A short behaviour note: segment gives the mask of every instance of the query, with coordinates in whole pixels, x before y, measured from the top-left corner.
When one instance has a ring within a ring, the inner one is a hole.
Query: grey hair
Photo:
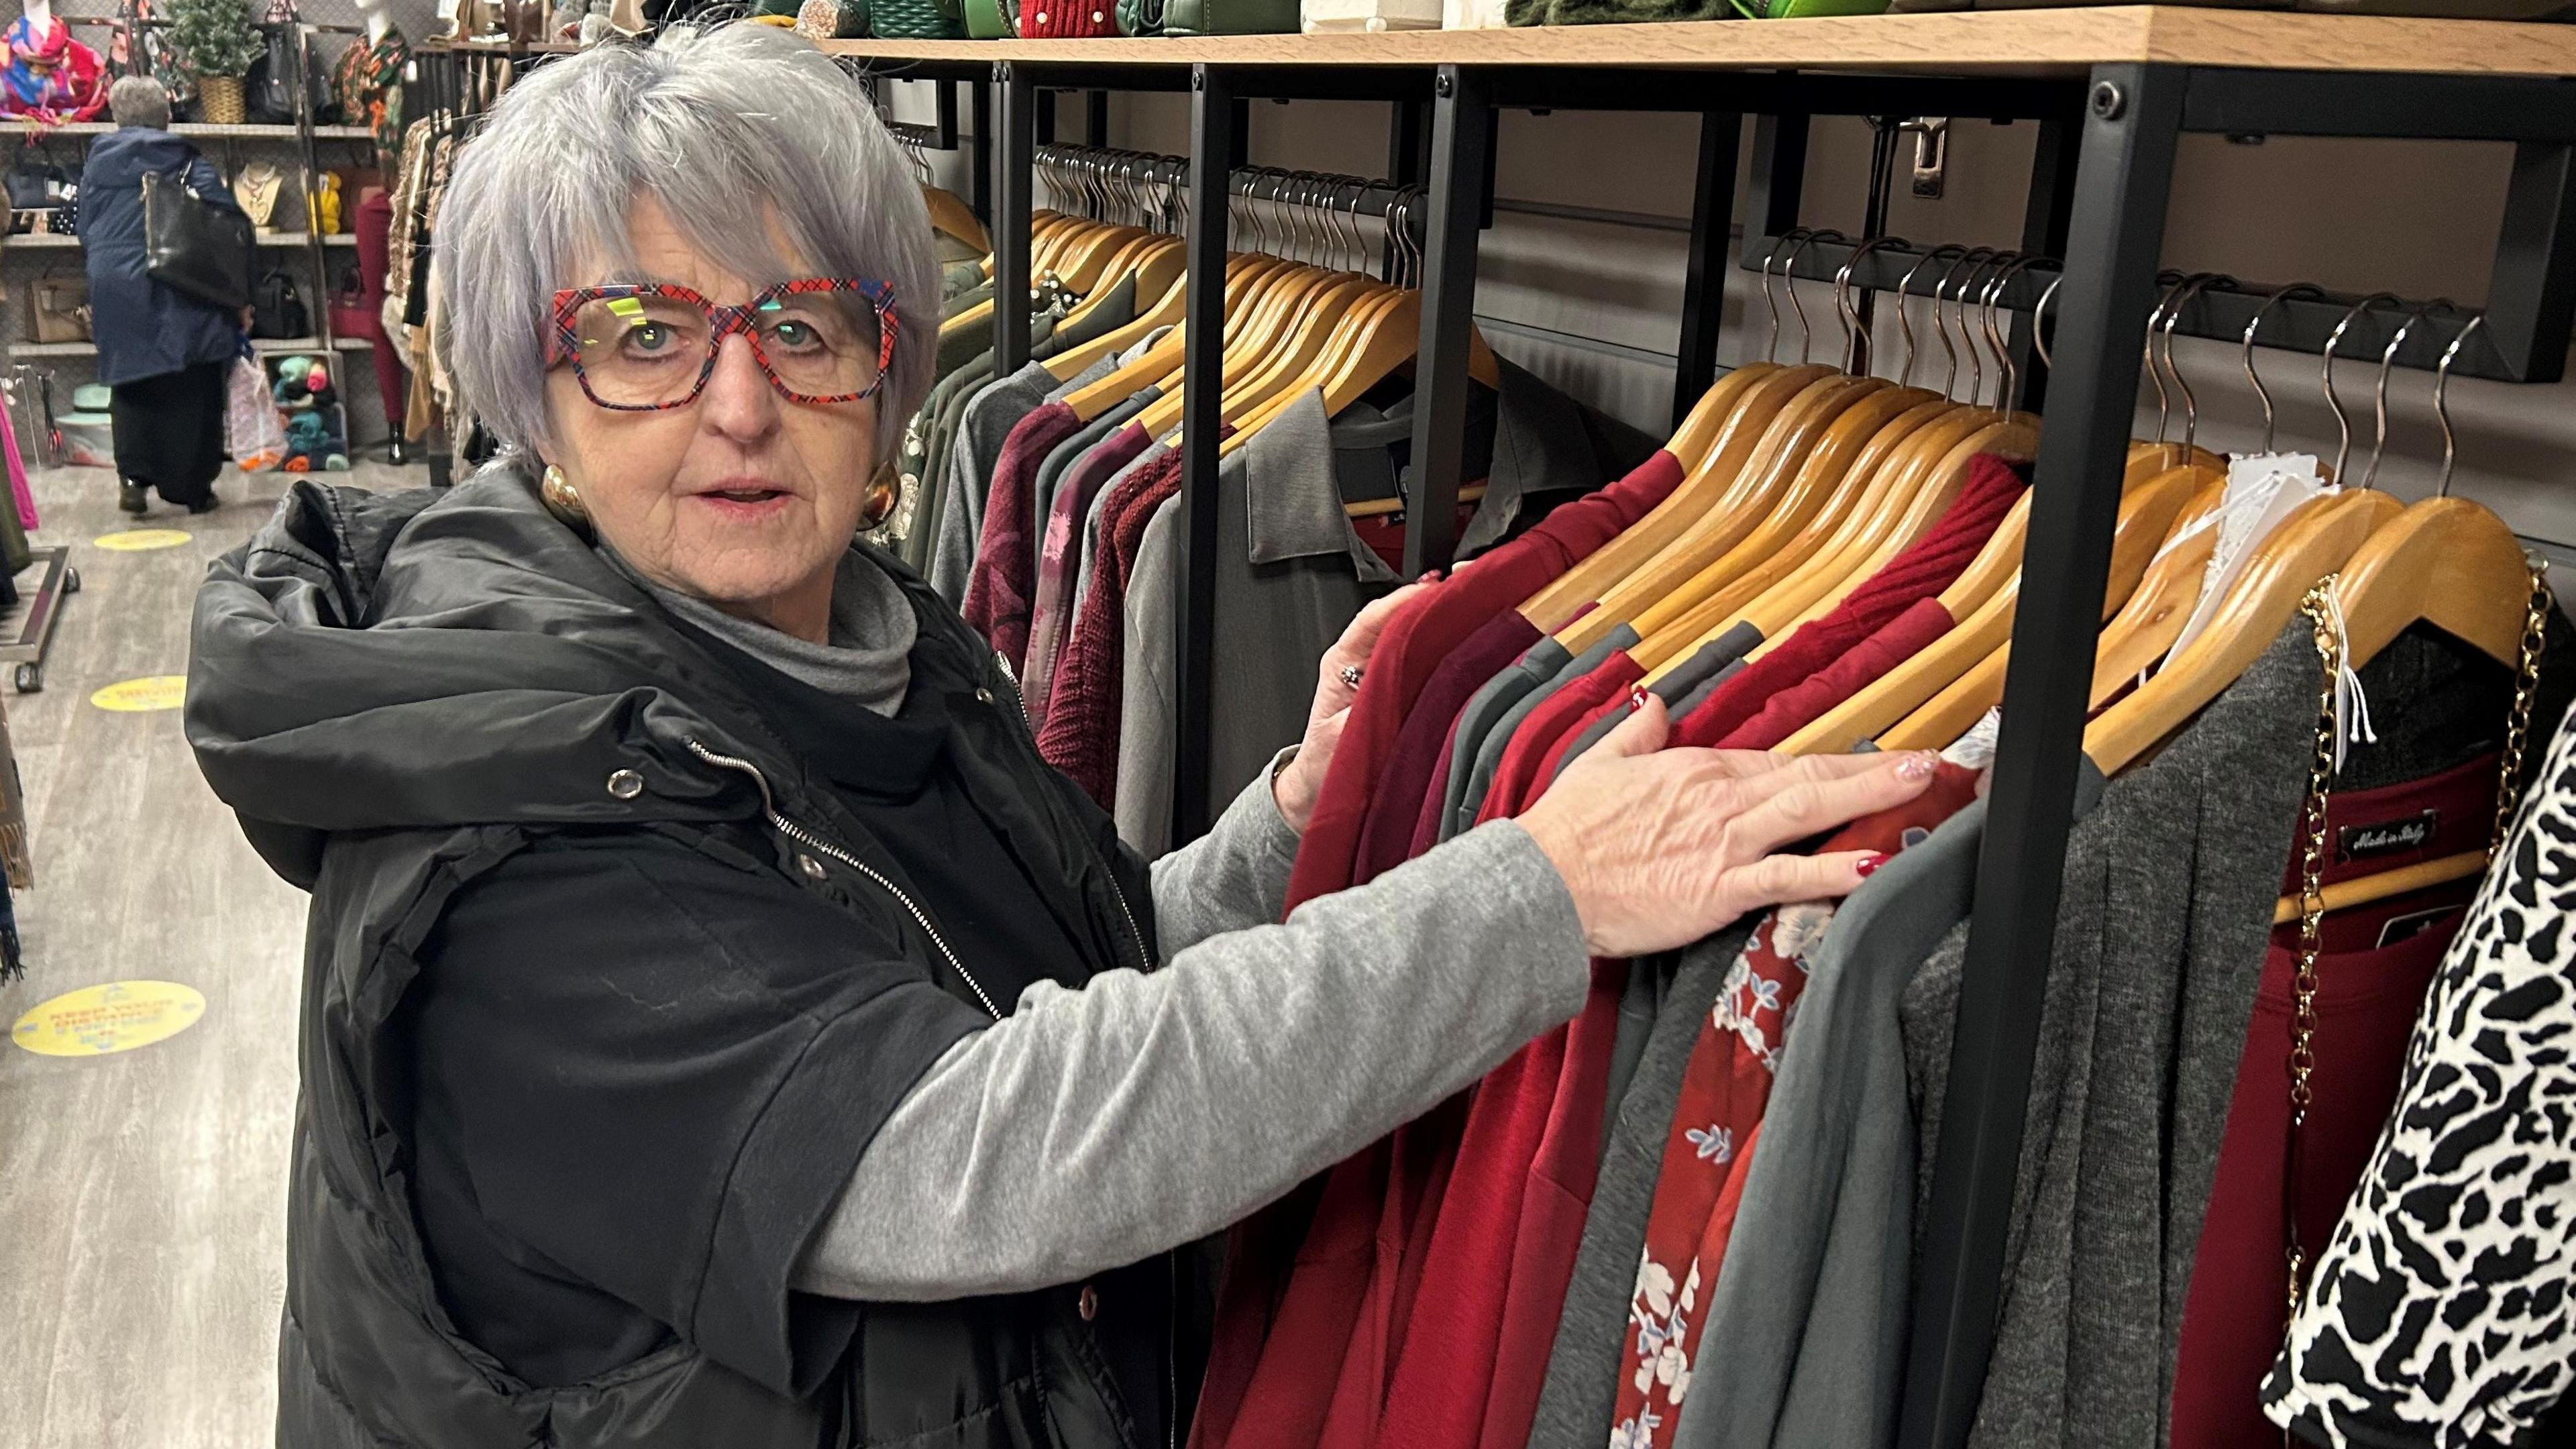
[[[166,129],[170,121],[169,94],[160,82],[148,76],[135,75],[118,78],[109,90],[109,108],[117,125]]]
[[[446,355],[462,403],[511,455],[546,441],[545,380],[554,294],[605,279],[573,268],[607,264],[635,268],[627,216],[639,196],[656,199],[685,240],[730,272],[760,285],[812,274],[871,278],[893,289],[898,343],[877,402],[876,464],[889,459],[931,382],[941,313],[927,211],[913,176],[859,83],[808,42],[773,27],[735,23],[707,30],[673,26],[654,46],[604,45],[546,65],[507,89],[472,142],[461,147],[437,221],[438,282],[447,319]]]

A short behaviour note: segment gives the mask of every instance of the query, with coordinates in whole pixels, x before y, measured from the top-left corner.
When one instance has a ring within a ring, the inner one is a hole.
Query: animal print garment
[[[2309,1441],[2337,1446],[2456,1446],[2522,1443],[2576,1374],[2576,1018],[2576,714],[2570,714],[2430,991],[2414,1027],[2398,1104],[2318,1266],[2286,1349],[2263,1386],[2266,1414]]]

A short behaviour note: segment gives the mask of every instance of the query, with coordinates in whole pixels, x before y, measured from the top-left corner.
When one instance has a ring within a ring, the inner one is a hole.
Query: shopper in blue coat
[[[182,174],[190,190],[226,209],[239,210],[215,167],[188,142],[168,132],[169,98],[158,82],[140,75],[117,80],[109,95],[117,129],[93,142],[80,184],[78,233],[85,251],[99,379],[112,389],[111,415],[122,509],[138,516],[146,510],[148,491],[158,488],[164,500],[200,514],[217,506],[211,486],[222,464],[227,379],[248,319],[187,296],[146,275],[142,184],[145,174]]]

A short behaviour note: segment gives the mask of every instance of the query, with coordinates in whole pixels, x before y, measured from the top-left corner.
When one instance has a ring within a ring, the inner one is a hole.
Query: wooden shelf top
[[[292,141],[298,138],[298,128],[290,124],[221,124],[180,122],[168,127],[173,134],[187,138]],[[106,134],[118,128],[103,122],[74,123],[42,126],[23,118],[0,122],[6,133],[41,138],[60,136],[88,137]],[[315,126],[314,137],[327,140],[371,139],[373,134],[368,128],[356,126]]]
[[[2329,15],[2145,5],[1782,20],[1227,37],[1016,41],[829,41],[822,48],[833,54],[865,59],[1144,65],[1375,66],[1469,65],[1851,70],[1927,74],[2079,74],[2097,63],[2155,63],[2268,69],[2541,77],[2576,76],[2576,25]]]

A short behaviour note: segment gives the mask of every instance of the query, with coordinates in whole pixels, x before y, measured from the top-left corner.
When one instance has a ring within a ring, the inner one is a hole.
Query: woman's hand
[[[1930,784],[1938,758],[1924,753],[1788,756],[1762,751],[1661,749],[1669,730],[1663,701],[1648,693],[1631,717],[1563,772],[1540,799],[1518,818],[1561,874],[1577,907],[1590,953],[1603,957],[1633,956],[1686,945],[1754,909],[1792,901],[1834,898],[1851,892],[1884,858],[1868,851],[1797,857],[1772,852],[1915,797]]]
[[[1273,797],[1285,821],[1301,836],[1307,827],[1358,690],[1358,682],[1389,619],[1419,592],[1439,580],[1440,574],[1435,570],[1416,583],[1397,589],[1363,608],[1319,663],[1319,680],[1306,731],[1294,757],[1273,777]]]

